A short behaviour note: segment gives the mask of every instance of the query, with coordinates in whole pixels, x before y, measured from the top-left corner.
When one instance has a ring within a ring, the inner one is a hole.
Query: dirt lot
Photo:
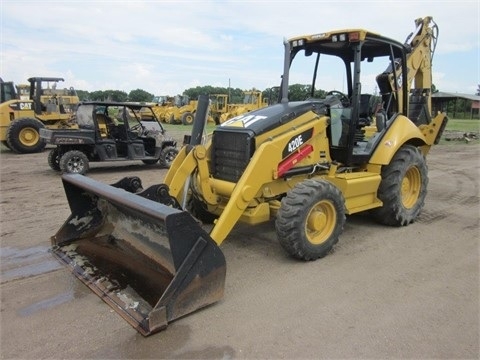
[[[393,228],[377,225],[364,215],[348,217],[345,230],[332,254],[316,262],[303,263],[288,258],[275,240],[273,223],[251,228],[238,225],[222,246],[227,262],[226,296],[218,303],[175,322],[162,332],[145,339],[54,259],[48,251],[49,237],[56,232],[70,213],[60,179],[47,165],[47,152],[29,155],[14,155],[7,151],[1,152],[1,357],[6,359],[21,358],[39,359],[50,358],[179,358],[183,359],[292,358],[479,358],[479,195],[480,145],[438,145],[428,158],[430,181],[426,205],[417,222],[407,227]],[[161,182],[166,170],[137,163],[124,163],[106,167],[94,163],[88,176],[109,184],[126,175],[139,175],[146,186]]]

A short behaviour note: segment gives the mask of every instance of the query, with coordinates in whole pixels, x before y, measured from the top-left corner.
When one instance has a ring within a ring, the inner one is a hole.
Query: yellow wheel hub
[[[334,205],[328,201],[324,200],[319,202],[312,208],[307,216],[305,227],[306,236],[309,242],[316,245],[323,243],[328,239],[334,230],[336,225],[336,211]]]
[[[39,134],[36,129],[30,127],[26,127],[21,130],[19,134],[19,141],[20,141],[22,145],[28,146],[32,146],[36,144],[39,140]]]
[[[415,205],[418,200],[420,194],[421,184],[421,177],[420,172],[417,167],[410,167],[407,171],[402,181],[401,187],[401,191],[402,201],[404,207],[410,209]]]

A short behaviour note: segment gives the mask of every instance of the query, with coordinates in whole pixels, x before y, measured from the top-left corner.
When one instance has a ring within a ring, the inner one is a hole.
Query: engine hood
[[[312,100],[284,103],[277,104],[243,114],[228,120],[220,125],[217,129],[221,131],[224,130],[233,131],[247,128],[249,132],[253,132],[256,136],[287,123],[309,111],[313,111],[319,115],[323,115],[327,114],[327,110],[331,103],[324,99],[322,100]]]

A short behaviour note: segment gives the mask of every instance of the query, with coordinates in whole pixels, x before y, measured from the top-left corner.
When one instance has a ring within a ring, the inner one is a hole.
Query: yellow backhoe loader
[[[24,99],[25,95],[21,93],[0,104],[0,142],[17,154],[41,152],[47,145],[39,135],[40,128],[58,129],[75,127],[72,119],[76,105],[79,103],[79,99],[73,87],[62,89],[56,89],[57,82],[64,82],[63,78],[41,77],[33,77],[28,79],[29,83],[28,99]],[[12,93],[13,83],[1,83],[2,93]]]
[[[381,223],[392,226],[404,226],[414,222],[424,206],[428,181],[426,158],[431,147],[439,141],[447,120],[445,113],[431,114],[431,63],[439,29],[430,17],[415,19],[416,30],[402,43],[362,29],[346,29],[296,37],[285,41],[284,71],[278,103],[229,120],[217,127],[209,137],[203,136],[208,108],[208,96],[200,96],[192,132],[172,164],[162,183],[144,189],[138,177],[123,178],[111,186],[80,175],[64,175],[62,179],[72,214],[52,238],[53,252],[86,284],[145,336],[167,327],[168,323],[223,298],[226,264],[220,246],[237,223],[258,224],[274,219],[278,242],[292,257],[307,261],[320,258],[328,254],[341,235],[348,214],[367,212]],[[296,84],[296,65],[300,66],[302,77],[311,65],[311,97],[302,101],[289,101],[289,82]],[[381,108],[374,114],[368,109],[365,90],[377,88],[381,90]],[[366,118],[374,116],[377,131],[368,137],[362,130]],[[332,90],[323,98],[316,98],[316,90],[326,86],[344,91]],[[205,232],[199,221],[214,223],[210,232]]]

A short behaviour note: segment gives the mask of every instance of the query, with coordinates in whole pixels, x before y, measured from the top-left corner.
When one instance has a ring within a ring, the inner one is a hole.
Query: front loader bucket
[[[215,302],[223,297],[226,268],[224,255],[216,244],[188,212],[175,209],[115,187],[98,182],[82,175],[68,174],[61,177],[72,213],[59,231],[52,238],[52,253],[69,266],[73,273],[143,335],[147,336],[165,328],[169,322]]]

